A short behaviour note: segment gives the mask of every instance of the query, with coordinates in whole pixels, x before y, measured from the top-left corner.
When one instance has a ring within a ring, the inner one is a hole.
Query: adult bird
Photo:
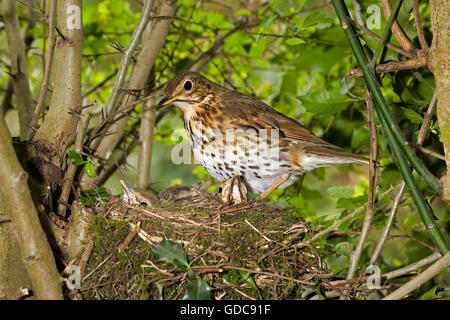
[[[274,189],[287,187],[292,184],[297,176],[319,167],[342,164],[359,163],[368,164],[370,160],[359,155],[346,152],[340,148],[319,138],[303,125],[297,121],[282,114],[263,102],[242,93],[228,89],[207,79],[196,72],[186,72],[178,75],[169,81],[165,89],[163,99],[159,102],[159,106],[173,105],[183,110],[184,124],[189,138],[195,159],[215,178],[221,181],[230,180],[237,171],[250,191],[260,194],[258,200],[265,198]]]

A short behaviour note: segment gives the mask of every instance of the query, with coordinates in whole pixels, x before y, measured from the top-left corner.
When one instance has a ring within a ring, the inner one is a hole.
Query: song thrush
[[[194,72],[187,72],[178,75],[169,81],[165,89],[164,98],[160,101],[159,106],[172,104],[181,109],[184,117],[184,125],[189,138],[195,159],[215,178],[222,182],[231,178],[237,171],[251,192],[261,193],[258,199],[263,199],[276,188],[285,188],[292,184],[297,176],[314,168],[340,164],[361,163],[368,164],[369,160],[364,157],[343,151],[338,147],[319,138],[299,122],[282,114],[263,102],[244,94],[223,87]]]

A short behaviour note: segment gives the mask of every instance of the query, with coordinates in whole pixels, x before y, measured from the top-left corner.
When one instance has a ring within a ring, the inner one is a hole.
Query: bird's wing
[[[233,95],[226,98],[227,104],[227,110],[231,115],[231,120],[234,124],[244,128],[265,129],[278,129],[280,138],[286,140],[294,142],[301,142],[306,145],[317,146],[339,150],[340,148],[323,140],[316,136],[306,127],[297,121],[282,114],[263,102],[243,94],[235,95],[233,91]]]

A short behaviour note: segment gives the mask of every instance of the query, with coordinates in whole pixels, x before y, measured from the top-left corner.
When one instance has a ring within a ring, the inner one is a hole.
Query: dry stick
[[[318,233],[317,233],[309,239],[304,242],[308,244],[318,239],[324,235],[335,230],[337,230],[340,225],[348,221],[362,213],[367,208],[368,204],[368,202],[355,210],[351,213],[343,218],[338,220],[335,220],[331,226],[322,231]],[[393,192],[397,190],[400,186],[401,185],[397,185],[397,186],[391,188],[385,192],[381,194],[378,198],[379,201],[390,195]]]
[[[369,168],[370,184],[367,209],[360,237],[356,248],[351,256],[351,262],[349,270],[347,274],[347,279],[353,278],[361,255],[363,250],[374,214],[376,195],[376,187],[378,183],[378,171],[375,165],[378,159],[378,150],[376,126],[373,115],[373,102],[370,94],[366,87],[364,87],[365,98],[367,107],[368,125],[370,132],[370,159]]]
[[[446,161],[445,157],[442,155],[426,148],[410,143],[407,144],[415,148],[419,151],[427,155],[429,155],[437,158],[438,159],[443,160],[441,161]]]
[[[417,50],[411,43],[404,33],[403,32],[396,20],[395,19],[391,27],[391,30],[393,34],[401,46],[405,51],[410,52],[414,54],[416,54]],[[390,5],[389,0],[380,0],[381,3],[387,20],[390,16],[392,12],[392,9]]]
[[[105,107],[107,114],[109,114],[116,109],[119,99],[120,90],[124,85],[128,67],[131,62],[132,57],[136,47],[146,27],[150,17],[151,11],[153,4],[154,0],[147,0],[144,5],[138,24],[135,29],[128,45],[124,51],[120,65],[111,95],[106,104]]]
[[[3,118],[4,117],[0,117],[0,191],[2,194],[2,199],[9,209],[9,215],[12,221],[24,264],[26,268],[32,283],[33,291],[37,299],[63,299],[60,278],[56,266],[54,257],[38,217],[27,182],[27,174],[21,166],[11,142],[11,138]]]
[[[26,54],[25,45],[21,35],[20,27],[16,9],[16,0],[3,0],[0,4],[0,15],[2,15],[6,36],[11,67],[10,68],[10,72],[19,116],[20,138],[25,140],[30,130],[27,126],[29,125],[31,118],[31,113],[33,101],[29,83],[28,70],[26,60]]]
[[[375,265],[380,255],[386,241],[389,235],[389,233],[394,221],[395,215],[399,206],[401,202],[402,197],[404,193],[406,184],[402,182],[400,189],[396,196],[388,218],[388,220],[383,230],[382,234],[375,250],[372,256],[370,261],[369,266]]]
[[[405,61],[392,62],[384,64],[379,64],[375,66],[375,72],[378,73],[392,72],[401,70],[405,70],[419,68],[427,65],[426,59],[413,59],[415,58]],[[347,74],[348,77],[353,78],[363,77],[362,69],[358,68],[350,70]]]
[[[422,50],[426,52],[428,51],[428,45],[425,38],[424,33],[424,31],[422,26],[420,14],[419,9],[418,0],[412,0],[413,11],[414,15],[414,20],[420,45]]]
[[[48,58],[46,62],[45,67],[43,79],[37,105],[34,113],[32,117],[30,125],[31,129],[28,136],[28,140],[32,139],[36,131],[36,127],[41,113],[44,112],[47,93],[49,85],[50,76],[55,47],[56,43],[55,30],[56,12],[57,4],[57,0],[52,0],[50,9],[49,24],[49,37]]]
[[[398,300],[402,298],[418,288],[423,284],[438,274],[443,270],[449,266],[450,266],[450,250],[441,258],[426,270],[415,278],[410,281],[384,298],[382,300]]]
[[[419,268],[423,267],[437,260],[442,256],[438,251],[414,263],[409,265],[392,271],[384,274],[380,275],[381,279],[388,280],[400,277],[408,274],[412,272],[416,272]],[[331,285],[339,285],[343,284],[356,283],[365,281],[374,276],[367,276],[363,277],[356,278],[343,280],[335,280],[328,283]]]
[[[120,245],[118,249],[119,254],[120,253],[124,251],[140,231],[141,223],[141,221],[140,221],[136,223],[136,225],[132,229],[125,239]]]
[[[84,275],[87,264],[90,256],[94,247],[94,243],[92,239],[89,239],[89,240],[85,247],[81,258],[79,264],[80,271],[80,275],[81,277]]]
[[[66,212],[67,206],[63,204],[68,202],[70,193],[72,186],[73,179],[77,170],[77,166],[76,166],[71,162],[69,165],[65,175],[61,193],[59,200],[58,210],[58,214],[62,217],[66,217]],[[76,139],[74,145],[74,151],[80,155],[83,151],[83,147],[84,141],[86,136],[90,118],[89,112],[85,109],[82,114],[78,125]]]

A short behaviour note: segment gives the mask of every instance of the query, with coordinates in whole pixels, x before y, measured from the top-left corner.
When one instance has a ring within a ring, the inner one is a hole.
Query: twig
[[[442,155],[433,151],[415,144],[409,143],[407,144],[410,145],[417,149],[419,151],[427,155],[429,155],[437,158],[443,161],[446,161],[445,157]]]
[[[317,240],[318,239],[324,235],[335,230],[337,230],[340,225],[348,221],[362,213],[366,208],[368,204],[369,203],[367,203],[355,210],[351,213],[343,218],[338,220],[335,220],[331,226],[320,232],[315,234],[309,239],[305,241],[305,242],[309,244],[313,241]],[[381,194],[378,198],[380,200],[384,199],[385,197],[389,195],[400,187],[400,185],[396,185],[398,186],[392,187],[387,191]]]
[[[413,69],[421,67],[426,66],[426,61],[417,59],[411,59],[404,61],[392,62],[384,64],[379,64],[375,66],[375,72],[377,73],[396,72],[394,71]],[[361,69],[357,68],[358,69],[353,69],[348,72],[347,75],[350,78],[354,78],[363,77],[363,73]]]
[[[376,126],[373,115],[373,103],[372,98],[366,87],[364,87],[365,98],[367,107],[368,126],[370,130],[370,145],[369,182],[370,185],[368,197],[368,204],[365,218],[364,220],[360,238],[359,238],[357,246],[354,252],[351,256],[351,262],[349,270],[347,274],[347,279],[353,278],[354,275],[366,241],[370,226],[374,216],[376,192],[376,187],[378,183],[378,177],[377,173],[378,171],[375,165],[378,159],[378,150]]]
[[[255,227],[246,219],[244,221],[253,229],[259,234],[267,241],[269,242],[273,242],[274,241],[270,239],[263,234]]]
[[[377,62],[379,56],[382,50],[383,46],[387,39],[389,35],[391,27],[397,16],[400,8],[403,2],[403,0],[399,0],[396,5],[393,12],[386,15],[388,19],[386,26],[384,28],[381,39],[377,46],[373,56],[369,63],[369,68],[373,70]],[[389,1],[387,5],[389,6]]]
[[[66,211],[67,207],[62,203],[68,203],[70,193],[72,186],[73,179],[78,168],[71,162],[70,162],[65,175],[65,180],[63,184],[61,194],[59,200],[58,210],[58,214],[62,217],[66,217]],[[74,151],[79,154],[81,154],[83,150],[83,144],[86,136],[89,123],[90,119],[89,113],[86,109],[81,115],[81,119],[78,124],[77,133],[74,145]]]
[[[149,20],[150,15],[154,0],[147,0],[144,5],[141,14],[138,24],[135,29],[128,45],[126,49],[124,50],[123,55],[111,95],[106,104],[105,108],[108,114],[112,113],[116,108],[118,101],[120,90],[124,85],[127,72],[132,57],[135,49],[142,35]]]
[[[120,245],[118,249],[119,254],[120,253],[124,251],[139,232],[140,230],[141,222],[140,220],[130,232],[123,242]]]
[[[400,187],[400,189],[396,196],[388,218],[388,220],[383,230],[382,235],[379,240],[376,248],[373,254],[372,255],[369,265],[375,265],[380,255],[386,241],[389,235],[389,233],[394,221],[395,215],[399,206],[406,187],[405,183],[403,181]]]
[[[393,34],[403,49],[414,54],[418,51],[417,50],[411,43],[408,38],[407,38],[398,24],[397,21],[394,21],[391,28]],[[380,0],[381,3],[386,17],[388,20],[391,15],[392,10],[388,0]]]
[[[110,259],[113,254],[112,253],[102,261],[98,266],[82,279],[83,282],[88,278],[95,272],[104,264]]]
[[[87,264],[90,256],[94,247],[94,243],[92,239],[90,239],[87,243],[85,247],[79,263],[80,273],[81,278],[84,275]]]
[[[114,69],[112,72],[96,85],[82,94],[82,98],[84,98],[96,91],[100,88],[102,87],[111,79],[117,74],[118,70],[119,69]]]
[[[49,31],[48,58],[46,62],[45,67],[40,93],[34,114],[33,114],[30,125],[32,129],[29,133],[28,140],[32,139],[36,131],[35,131],[40,115],[45,109],[45,102],[49,85],[50,76],[53,58],[56,44],[55,27],[56,16],[57,0],[52,0],[51,3],[49,21]]]
[[[349,20],[352,24],[363,32],[377,41],[381,41],[381,39],[379,36],[372,32],[363,25],[362,25],[355,21],[349,18]],[[388,48],[407,57],[414,58],[415,58],[415,55],[404,50],[388,42],[385,42],[384,45]]]
[[[382,300],[397,300],[402,298],[421,286],[423,284],[435,276],[450,265],[450,251],[441,258],[426,270],[416,277],[401,287],[384,298]]]
[[[418,0],[412,0],[412,4],[414,16],[414,20],[417,32],[418,39],[422,50],[426,52],[428,51],[428,45],[424,35],[424,31],[422,26],[419,8]]]

